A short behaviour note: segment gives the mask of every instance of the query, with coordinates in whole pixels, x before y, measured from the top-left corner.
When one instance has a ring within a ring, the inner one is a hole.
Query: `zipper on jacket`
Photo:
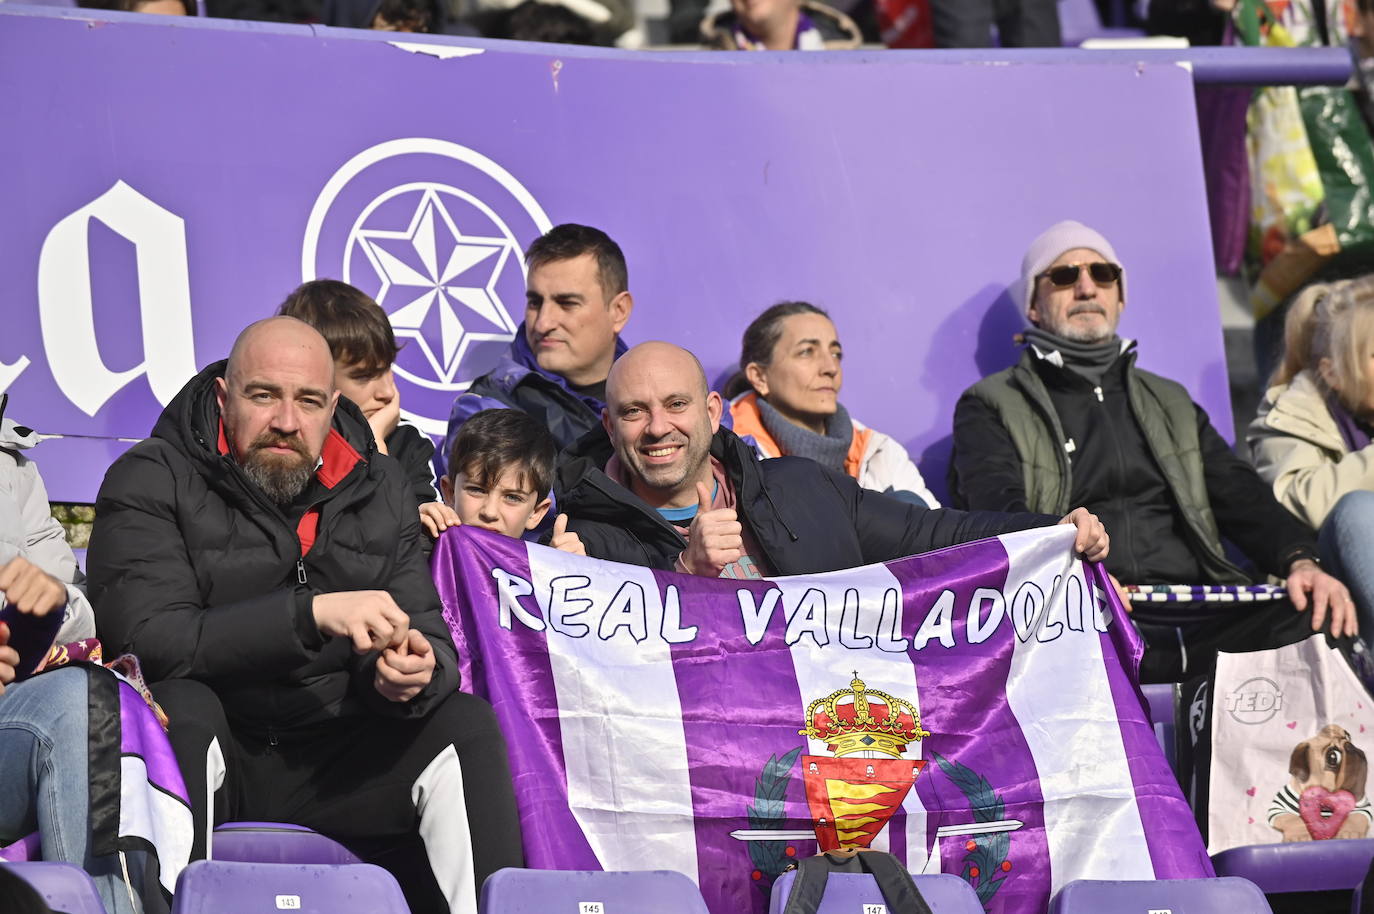
[[[269,747],[274,750],[278,747],[279,742],[275,731],[268,727],[267,732],[267,739]]]
[[[296,562],[297,578],[299,584],[304,585],[308,583],[302,555]]]
[[[1099,403],[1104,402],[1104,398],[1103,393],[1101,386],[1095,386],[1093,389],[1097,399]]]

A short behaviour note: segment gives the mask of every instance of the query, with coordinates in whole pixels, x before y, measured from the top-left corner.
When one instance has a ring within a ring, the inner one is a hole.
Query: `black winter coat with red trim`
[[[309,508],[295,524],[242,471],[223,442],[215,386],[226,365],[219,361],[190,381],[166,408],[150,436],[113,463],[101,486],[88,556],[89,586],[100,638],[107,654],[134,653],[149,682],[186,677],[204,682],[215,690],[233,723],[262,731],[293,729],[328,719],[358,715],[419,716],[458,686],[457,655],[423,554],[416,506],[399,464],[376,451],[371,431],[358,409],[341,397],[315,479]],[[355,654],[348,639],[324,637],[315,625],[310,603],[315,594],[353,590],[386,590],[435,649],[437,663],[430,684],[413,700],[399,705],[383,698],[373,686],[377,653]]]

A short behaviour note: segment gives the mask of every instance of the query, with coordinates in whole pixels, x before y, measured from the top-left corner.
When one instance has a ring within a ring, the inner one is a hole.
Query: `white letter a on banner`
[[[47,235],[39,257],[38,286],[42,338],[52,375],[68,399],[91,417],[120,389],[146,371],[153,394],[165,406],[196,371],[192,331],[187,258],[184,221],[119,180],[108,192],[59,221]],[[88,233],[91,219],[96,219],[134,245],[137,261],[138,290],[144,362],[120,371],[111,370],[102,359],[95,329]]]

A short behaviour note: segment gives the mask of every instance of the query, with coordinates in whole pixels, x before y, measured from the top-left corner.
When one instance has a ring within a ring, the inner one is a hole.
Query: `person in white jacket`
[[[1285,321],[1285,355],[1246,434],[1257,472],[1272,485],[1275,496],[1288,510],[1318,530],[1323,562],[1334,575],[1347,582],[1354,596],[1364,636],[1369,639],[1374,621],[1374,445],[1374,278],[1374,273],[1361,278],[1308,287],[1295,301]]]
[[[81,865],[93,878],[105,909],[112,914],[137,914],[143,910],[142,880],[136,876],[127,882],[123,873],[140,868],[111,854],[96,855],[90,833],[88,753],[87,670],[80,666],[61,667],[16,682],[16,672],[45,664],[50,645],[40,649],[46,657],[21,656],[15,646],[18,637],[9,626],[0,626],[0,766],[5,790],[0,791],[0,847],[37,830],[43,859]],[[84,589],[84,578],[60,524],[52,516],[45,486],[35,463],[22,453],[38,444],[40,435],[4,416],[7,395],[0,395],[0,597],[19,612],[12,624],[61,612],[63,619],[51,643],[59,646],[96,637],[94,617]]]
[[[933,508],[941,507],[903,446],[890,437],[850,417],[838,398],[843,380],[842,349],[835,326],[825,311],[807,302],[783,302],[767,309],[750,324],[743,336],[739,371],[726,386],[734,432],[752,441],[763,458],[785,455],[806,457],[855,478],[859,485]]]

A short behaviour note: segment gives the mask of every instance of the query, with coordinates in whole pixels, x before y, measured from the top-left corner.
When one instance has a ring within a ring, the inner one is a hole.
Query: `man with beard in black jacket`
[[[1184,605],[1158,612],[1142,607],[1134,618],[1148,645],[1140,669],[1142,681],[1169,682],[1206,671],[1216,650],[1252,651],[1300,641],[1322,627],[1329,611],[1332,635],[1355,634],[1355,611],[1346,587],[1316,566],[1316,542],[1311,530],[1285,510],[1249,464],[1235,455],[1181,385],[1136,367],[1134,343],[1115,333],[1125,304],[1125,272],[1106,237],[1079,222],[1063,221],[1049,228],[1032,243],[1023,261],[1021,295],[1031,327],[1025,334],[1028,344],[1016,365],[985,379],[967,390],[956,405],[950,491],[954,504],[980,510],[1053,511],[1056,505],[1084,504],[1104,518],[1115,538],[1108,569],[1124,584],[1246,585],[1252,578],[1226,556],[1221,537],[1231,538],[1262,571],[1285,578],[1291,603],[1250,604],[1221,618]],[[1312,608],[1310,618],[1293,612]]]
[[[338,396],[329,346],[316,330],[293,318],[277,317],[253,324],[240,335],[227,362],[212,365],[188,383],[163,413],[151,436],[113,464],[101,487],[89,557],[91,594],[106,651],[135,653],[171,723],[170,735],[195,801],[215,788],[215,819],[264,819],[304,824],[343,841],[397,873],[413,911],[474,912],[482,879],[497,868],[521,864],[519,828],[502,736],[488,704],[458,691],[457,655],[422,553],[417,512],[398,464],[380,453],[358,407]],[[204,855],[207,810],[198,808],[197,851]],[[425,852],[399,853],[396,846],[418,835]]]
[[[932,510],[860,488],[853,479],[804,458],[780,457],[760,462],[750,448],[720,423],[723,406],[719,393],[709,390],[700,362],[688,351],[664,342],[648,342],[632,348],[616,362],[608,378],[604,429],[580,439],[560,469],[556,489],[560,509],[571,518],[568,529],[579,534],[589,556],[698,575],[743,578],[823,572],[889,560],[1013,531],[1061,523],[1077,525],[1076,548],[1093,561],[1107,556],[1108,535],[1094,516],[1080,508],[1064,517]]]

